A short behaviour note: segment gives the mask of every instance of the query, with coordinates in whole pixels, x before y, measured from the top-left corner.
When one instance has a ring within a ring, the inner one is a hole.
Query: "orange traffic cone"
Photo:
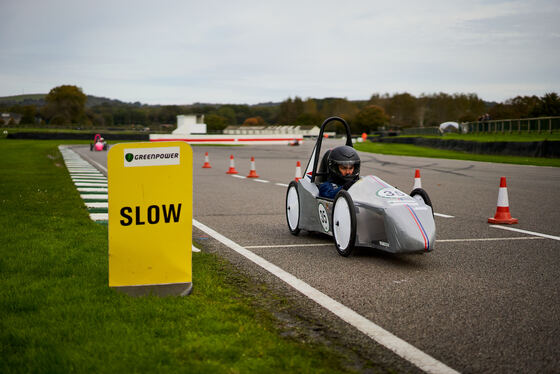
[[[255,168],[255,164],[254,157],[251,157],[251,167],[249,175],[248,174],[247,178],[257,178],[259,177],[256,172]]]
[[[514,224],[518,223],[518,219],[512,218],[509,209],[508,195],[507,193],[506,178],[501,176],[498,198],[497,205],[497,209],[494,218],[488,218],[488,223],[499,224]]]
[[[232,154],[230,157],[230,166],[226,174],[238,174],[237,170],[235,168],[234,161],[234,157]]]
[[[209,158],[208,153],[207,151],[205,154],[205,161],[203,166],[201,167],[204,168],[211,168],[211,166],[209,162]]]
[[[413,190],[417,188],[422,188],[421,182],[420,171],[421,170],[417,169],[415,170],[415,174],[414,181]]]
[[[302,178],[301,164],[300,161],[297,161],[296,168],[295,177],[295,181],[297,181]]]

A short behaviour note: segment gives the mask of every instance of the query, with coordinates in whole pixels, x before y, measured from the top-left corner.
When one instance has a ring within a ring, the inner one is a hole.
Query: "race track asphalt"
[[[302,280],[455,370],[468,373],[560,372],[560,240],[491,227],[486,220],[495,214],[500,176],[507,177],[510,211],[520,223],[510,227],[560,237],[560,168],[526,166],[360,153],[362,161],[362,175],[374,174],[405,192],[412,190],[415,169],[420,169],[423,188],[428,192],[436,212],[454,217],[436,216],[437,238],[434,251],[426,254],[394,255],[370,249],[357,249],[348,259],[338,255],[330,237],[302,232],[298,237],[289,234],[285,217],[285,186],[294,178],[296,161],[301,161],[304,170],[314,142],[308,141],[301,146],[293,147],[277,145],[232,147],[194,146],[194,218]],[[272,276],[195,228],[193,238],[217,252],[259,280],[292,294],[312,314],[348,337],[348,341],[365,350],[376,344],[352,327],[336,321],[336,317],[283,284]],[[251,156],[255,157],[259,181],[227,175],[230,154],[235,155],[235,164],[240,176],[248,176]],[[76,146],[74,150],[106,167],[106,152],[90,152],[89,148]],[[404,371],[415,370],[389,353],[376,353],[382,360],[393,361]],[[209,153],[211,169],[202,169],[205,151]],[[326,146],[339,145],[333,140],[328,140]]]

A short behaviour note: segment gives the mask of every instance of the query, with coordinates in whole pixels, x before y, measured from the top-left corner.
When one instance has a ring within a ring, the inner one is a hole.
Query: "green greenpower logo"
[[[149,148],[129,148],[123,150],[124,161],[124,167],[135,167],[154,166],[177,165],[181,165],[180,147],[176,146],[154,146]]]

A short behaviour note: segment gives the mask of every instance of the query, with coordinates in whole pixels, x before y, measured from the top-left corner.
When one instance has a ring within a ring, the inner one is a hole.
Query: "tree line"
[[[474,94],[449,94],[443,93],[415,96],[409,93],[385,94],[373,94],[369,100],[357,101],[344,98],[289,98],[279,103],[266,103],[254,105],[236,104],[211,104],[197,103],[189,105],[144,105],[138,102],[130,103],[88,96],[78,87],[70,85],[54,87],[43,99],[25,103],[0,102],[0,111],[21,114],[21,124],[43,125],[49,127],[59,126],[89,128],[112,128],[149,127],[156,131],[164,127],[173,128],[178,114],[204,114],[209,132],[220,132],[228,126],[298,125],[303,126],[320,125],[325,118],[336,115],[346,118],[355,133],[368,133],[381,129],[400,129],[408,127],[431,127],[447,121],[466,122],[476,120],[486,113],[493,119],[525,118],[560,115],[560,99],[556,93],[548,93],[542,97],[532,96],[518,96],[502,103],[486,102]]]

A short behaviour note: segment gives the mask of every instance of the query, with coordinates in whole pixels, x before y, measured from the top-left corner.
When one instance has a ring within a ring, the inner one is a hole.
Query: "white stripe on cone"
[[[417,188],[422,188],[421,182],[420,173],[419,169],[416,169],[415,174],[413,189],[413,190]]]
[[[254,157],[251,157],[251,167],[249,175],[248,174],[247,178],[257,178],[259,177],[256,172],[255,163]]]
[[[295,175],[295,180],[297,181],[302,178],[302,174],[300,161],[297,161],[297,163]]]
[[[235,168],[234,161],[234,157],[232,154],[230,157],[230,167],[226,174],[238,174],[238,173]]]
[[[518,219],[511,217],[511,214],[509,210],[509,204],[507,192],[507,186],[505,177],[501,177],[496,211],[494,217],[487,218],[489,223],[498,224],[518,224]]]
[[[205,161],[202,167],[203,168],[211,168],[211,166],[209,162],[209,156],[207,151],[205,154]]]
[[[500,187],[498,196],[497,205],[499,207],[509,207],[508,195],[507,191],[507,187]]]

